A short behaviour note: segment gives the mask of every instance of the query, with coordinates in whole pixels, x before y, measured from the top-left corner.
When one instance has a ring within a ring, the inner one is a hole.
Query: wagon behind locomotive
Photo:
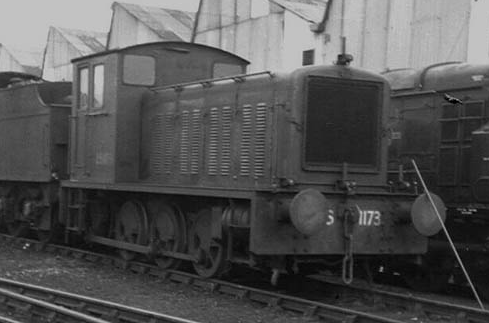
[[[72,234],[87,235],[88,240],[122,249],[123,257],[130,258],[136,253],[153,256],[164,267],[174,266],[181,260],[191,261],[199,274],[210,276],[218,273],[226,262],[238,262],[250,265],[265,265],[276,269],[297,268],[304,263],[324,261],[325,254],[351,263],[351,255],[416,255],[426,251],[427,239],[415,230],[412,221],[426,226],[420,214],[409,216],[414,195],[393,193],[386,185],[386,113],[389,87],[382,77],[345,66],[319,66],[300,69],[290,74],[264,72],[250,75],[225,76],[244,70],[246,62],[233,55],[201,45],[170,42],[135,46],[73,60],[75,71],[71,155],[71,179],[63,182],[63,205],[61,222],[65,223],[67,240]]]
[[[471,272],[480,289],[489,296],[489,282],[487,274],[489,267],[489,218],[488,181],[489,177],[488,158],[489,85],[489,65],[476,65],[464,63],[449,62],[429,66],[421,70],[406,69],[390,71],[385,74],[393,89],[391,119],[394,131],[389,156],[391,178],[394,182],[399,176],[399,165],[403,166],[404,181],[413,183],[415,176],[410,165],[410,159],[414,157],[428,181],[430,189],[440,195],[447,204],[447,227]],[[453,263],[448,244],[442,235],[430,241],[430,257],[428,265],[437,264],[430,269],[437,268],[435,272],[424,276],[433,278],[431,283],[435,286],[440,286],[439,278],[447,280],[452,269]]]
[[[45,82],[34,76],[15,72],[0,73],[0,152],[0,214],[9,231],[14,234],[21,234],[29,228],[30,224],[41,232],[41,236],[51,229],[51,216],[55,216],[58,199],[58,180],[67,178],[68,118],[70,111],[70,104],[71,82]]]

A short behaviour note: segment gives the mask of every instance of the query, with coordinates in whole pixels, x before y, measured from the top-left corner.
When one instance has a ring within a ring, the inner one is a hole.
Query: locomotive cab
[[[141,96],[150,87],[156,87],[236,74],[243,74],[246,69],[247,61],[230,53],[202,45],[179,42],[160,42],[133,46],[90,55],[73,60],[74,72],[73,92],[74,100],[72,110],[71,141],[71,178],[75,181],[88,181],[94,183],[130,182],[138,179],[139,166],[140,122]]]

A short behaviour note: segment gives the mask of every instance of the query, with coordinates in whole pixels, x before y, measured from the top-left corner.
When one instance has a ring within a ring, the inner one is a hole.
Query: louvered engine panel
[[[208,169],[208,175],[217,175],[219,168],[219,152],[220,126],[219,109],[214,107],[210,109],[210,119],[209,140],[208,155],[207,159]]]
[[[265,172],[266,152],[266,140],[267,118],[267,106],[263,103],[259,103],[256,109],[255,131],[254,164],[254,172],[255,178],[263,177]]]
[[[226,176],[230,175],[231,170],[232,140],[232,111],[231,107],[223,107],[221,117],[221,149],[220,168],[220,172],[222,176]]]
[[[150,159],[151,171],[153,175],[159,176],[167,175],[171,173],[173,158],[174,132],[175,128],[174,123],[174,115],[170,113],[156,115],[152,118],[150,123],[151,127],[151,155]]]
[[[243,106],[241,134],[240,159],[240,175],[247,177],[252,176],[256,179],[265,175],[266,155],[266,144],[267,118],[267,107],[265,103],[260,103],[255,107],[248,105]]]
[[[190,147],[191,151],[190,160],[190,170],[191,174],[198,174],[199,172],[201,142],[202,134],[202,130],[201,109],[195,109],[192,111],[191,128],[191,140]]]
[[[161,175],[163,170],[162,163],[164,156],[164,141],[165,137],[164,128],[164,115],[157,115],[152,118],[150,123],[151,131],[151,156],[150,160],[151,170],[153,174],[157,175]]]
[[[223,176],[229,176],[231,169],[232,143],[231,145],[232,123],[232,109],[229,107],[218,108],[214,107],[210,109],[210,120],[208,145],[207,164],[208,174],[214,176],[220,175]]]
[[[188,110],[183,111],[181,116],[182,122],[181,126],[180,145],[180,174],[184,175],[188,175],[190,174],[195,175],[199,173],[201,160],[200,161],[202,142],[202,126],[201,109],[194,109],[190,111]]]
[[[165,116],[165,127],[164,132],[165,136],[164,140],[165,144],[164,151],[164,162],[163,169],[165,174],[167,175],[171,174],[173,159],[174,153],[173,155],[174,138],[175,130],[174,115],[171,113],[166,113]]]
[[[241,139],[240,156],[240,176],[249,176],[251,172],[251,165],[252,161],[251,159],[253,132],[253,108],[249,105],[244,105],[242,113],[243,118],[242,121]]]
[[[183,111],[181,117],[182,122],[181,126],[180,147],[180,174],[189,174],[190,146],[190,111]]]
[[[155,179],[169,181],[177,180],[178,176],[188,177],[189,183],[205,181],[205,176],[214,183],[230,183],[231,176],[237,175],[250,183],[266,176],[268,157],[267,133],[269,126],[268,107],[264,102],[256,105],[245,105],[237,109],[231,106],[211,107],[207,110],[197,109],[183,109],[177,114],[170,112],[154,115],[150,121],[151,131],[151,146],[150,165],[151,173]]]

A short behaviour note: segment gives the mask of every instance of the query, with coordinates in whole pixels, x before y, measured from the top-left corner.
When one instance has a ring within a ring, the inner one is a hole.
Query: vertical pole
[[[462,269],[464,274],[481,309],[484,310],[484,307],[479,296],[461,259],[451,238],[446,227],[430,194],[418,168],[416,162],[412,159],[412,163],[419,178],[425,192],[441,224],[443,230],[445,234],[454,253],[459,264]]]
[[[200,16],[202,13],[202,4],[204,0],[200,0],[199,3],[198,9],[195,15],[195,18],[192,33],[190,42],[193,43],[195,42],[196,35],[200,18]]]

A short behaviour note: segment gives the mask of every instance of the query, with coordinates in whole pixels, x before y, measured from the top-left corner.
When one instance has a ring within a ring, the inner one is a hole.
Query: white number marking
[[[380,211],[374,210],[362,210],[358,208],[359,212],[359,226],[380,226],[381,224],[381,215]]]
[[[326,223],[327,226],[330,226],[334,224],[335,220],[334,215],[334,211],[331,209],[329,209],[328,212]]]

